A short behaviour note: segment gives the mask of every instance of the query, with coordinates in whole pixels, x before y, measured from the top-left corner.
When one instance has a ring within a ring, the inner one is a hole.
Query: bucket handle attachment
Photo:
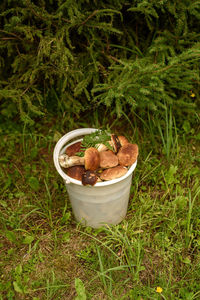
[[[65,179],[65,183],[68,184],[72,183],[71,182],[70,179],[66,178],[68,179]]]

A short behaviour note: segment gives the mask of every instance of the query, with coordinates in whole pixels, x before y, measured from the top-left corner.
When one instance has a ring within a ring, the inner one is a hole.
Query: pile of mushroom
[[[113,150],[108,149],[104,144],[98,144],[96,148],[94,147],[87,148],[84,152],[84,156],[82,157],[76,156],[76,153],[81,151],[81,142],[77,142],[66,148],[65,153],[59,156],[59,162],[61,166],[66,169],[67,175],[73,178],[81,181],[83,185],[94,185],[98,182],[112,180],[120,177],[124,175],[128,172],[128,168],[137,160],[138,154],[138,148],[137,144],[133,144],[128,141],[126,137],[122,136],[116,136],[115,134],[111,134],[111,139],[109,143]]]

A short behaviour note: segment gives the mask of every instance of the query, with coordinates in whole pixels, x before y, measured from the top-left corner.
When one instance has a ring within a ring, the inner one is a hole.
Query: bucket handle
[[[80,129],[77,129],[70,132],[64,135],[57,143],[54,149],[53,157],[54,161],[54,164],[57,170],[60,175],[64,180],[66,184],[70,184],[71,182],[70,177],[66,175],[67,174],[63,172],[60,166],[58,159],[60,152],[65,145],[71,140],[82,135],[90,134],[91,133],[97,131],[97,129],[91,128],[84,128]]]

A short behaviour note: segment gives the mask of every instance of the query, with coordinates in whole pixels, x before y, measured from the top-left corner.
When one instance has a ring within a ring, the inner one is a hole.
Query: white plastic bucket
[[[81,182],[68,176],[61,168],[58,159],[59,155],[63,154],[68,146],[79,140],[85,135],[96,131],[98,129],[88,128],[74,130],[64,135],[57,143],[54,149],[53,157],[55,166],[58,172],[64,180],[67,190],[72,207],[73,212],[76,220],[84,225],[96,228],[100,227],[106,224],[111,225],[115,225],[120,223],[126,215],[130,193],[130,189],[132,181],[132,175],[137,163],[137,161],[132,165],[124,176],[113,180],[102,182],[98,182],[93,186],[83,186]]]

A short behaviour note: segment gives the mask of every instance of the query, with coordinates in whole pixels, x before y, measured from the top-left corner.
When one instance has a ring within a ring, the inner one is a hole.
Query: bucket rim
[[[69,144],[72,144],[76,142],[80,136],[89,134],[98,130],[99,129],[93,128],[79,128],[81,129],[76,129],[67,133],[60,138],[56,144],[54,148],[53,157],[55,167],[57,171],[64,180],[66,184],[68,184],[72,183],[76,185],[82,186],[84,185],[80,181],[73,178],[67,175],[62,169],[59,163],[58,158],[62,150],[71,139],[78,138]],[[136,167],[137,163],[137,159],[130,167],[125,175],[115,179],[107,181],[99,182],[98,182],[93,186],[90,187],[92,188],[96,188],[111,185],[119,182],[125,179],[131,175]]]

